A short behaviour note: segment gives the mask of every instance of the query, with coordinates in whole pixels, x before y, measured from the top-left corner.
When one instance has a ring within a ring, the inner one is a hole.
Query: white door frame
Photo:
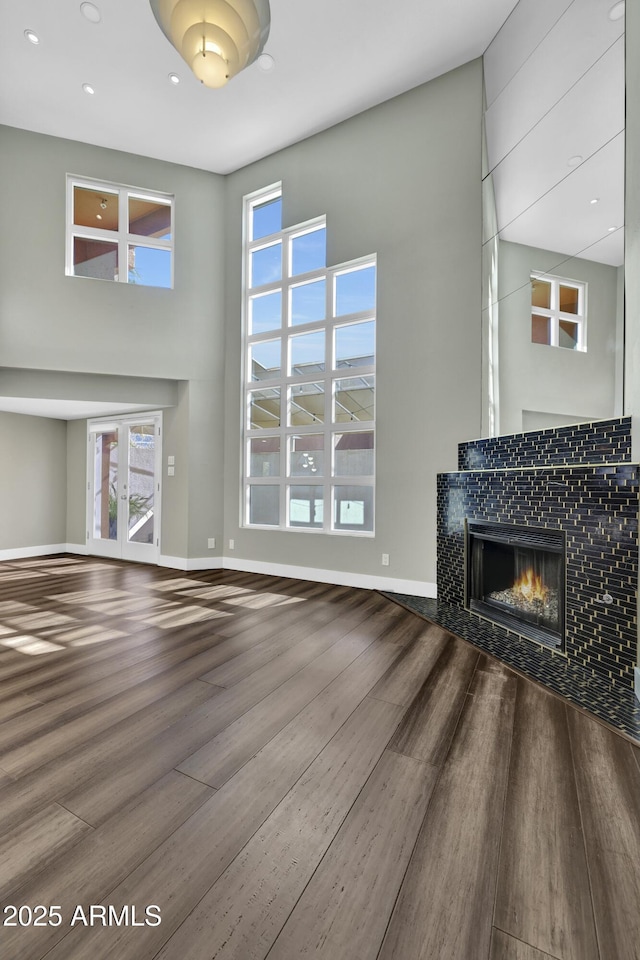
[[[87,487],[86,510],[86,544],[88,553],[94,555],[157,564],[160,555],[161,519],[162,411],[144,411],[136,414],[109,418],[95,418],[87,421]],[[97,433],[104,432],[110,428],[118,432],[119,444],[128,436],[128,429],[134,425],[155,423],[154,492],[154,536],[152,544],[137,543],[128,540],[128,461],[119,464],[116,496],[118,507],[117,540],[94,536],[94,480],[95,476],[93,439]]]

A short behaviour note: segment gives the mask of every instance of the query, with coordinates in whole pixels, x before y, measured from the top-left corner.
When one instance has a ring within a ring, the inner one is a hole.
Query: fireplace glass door
[[[467,607],[523,635],[557,649],[562,647],[564,634],[564,535],[561,531],[468,521],[467,528]]]

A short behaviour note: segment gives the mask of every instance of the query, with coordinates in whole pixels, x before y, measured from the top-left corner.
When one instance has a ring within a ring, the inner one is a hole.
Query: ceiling
[[[271,30],[265,49],[275,60],[274,69],[266,74],[256,63],[231,80],[223,90],[212,90],[201,85],[162,33],[146,0],[93,0],[102,15],[99,23],[92,23],[81,14],[81,0],[0,0],[0,123],[226,174],[429,80],[482,54],[515,5],[516,0],[333,0],[271,0]],[[33,30],[41,40],[36,47],[25,38],[24,30]],[[167,78],[174,71],[182,80],[176,87]],[[95,87],[93,96],[83,93],[84,82]]]

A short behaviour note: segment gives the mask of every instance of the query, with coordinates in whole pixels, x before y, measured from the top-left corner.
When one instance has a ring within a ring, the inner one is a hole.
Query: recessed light
[[[82,88],[85,93],[89,95],[93,95],[95,93],[95,89],[94,88],[91,84],[87,83],[83,83]]]
[[[269,54],[263,53],[257,58],[257,62],[260,69],[265,72],[269,72],[273,70],[275,65],[275,61],[273,57]]]
[[[102,220],[102,215],[100,214],[96,214],[96,219],[98,220]]]
[[[177,74],[173,73],[168,74],[168,78],[172,84],[177,85],[180,83],[180,78]]]
[[[90,2],[83,2],[80,6],[80,11],[86,19],[93,23],[99,23],[101,20],[101,13],[98,7],[94,4]]]
[[[24,34],[25,38],[31,43],[35,45],[39,44],[40,41],[38,36],[35,32],[30,29],[25,29]]]
[[[612,226],[608,228],[608,232],[613,232],[617,230],[618,229],[617,226]]]
[[[599,198],[594,198],[590,200],[590,204],[593,205],[597,204],[599,202]]]
[[[583,157],[580,155],[575,155],[570,157],[568,161],[568,166],[573,167],[579,165],[583,161]]]
[[[616,21],[622,19],[625,15],[625,0],[620,0],[611,7],[609,11],[608,16],[611,21]]]

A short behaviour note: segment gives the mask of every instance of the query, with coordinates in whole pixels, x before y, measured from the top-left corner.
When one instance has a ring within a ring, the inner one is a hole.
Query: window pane
[[[288,421],[290,426],[300,426],[324,422],[324,406],[325,402],[324,385],[316,383],[308,383],[304,384],[297,384],[291,387],[290,396]]]
[[[73,258],[74,275],[114,281],[118,278],[118,244],[97,240],[92,240],[74,237]]]
[[[323,523],[324,510],[323,487],[319,486],[291,486],[289,490],[289,525],[294,526],[322,527]]]
[[[249,429],[273,429],[280,426],[280,387],[269,390],[251,391],[249,395]]]
[[[323,330],[290,338],[290,371],[292,375],[318,372],[325,370],[325,333]]]
[[[280,476],[280,437],[275,437],[260,438],[252,438],[249,443],[249,477],[267,477]]]
[[[281,371],[281,341],[278,339],[253,344],[249,349],[251,380],[255,381],[259,380],[270,379],[279,376]]]
[[[326,227],[321,228],[291,239],[291,276],[322,268],[326,266]]]
[[[341,477],[352,476],[373,476],[374,470],[374,432],[350,432],[334,436],[334,464],[333,475]]]
[[[337,327],[335,331],[335,368],[354,367],[373,364],[375,359],[375,321],[368,321],[363,323],[353,324],[342,327]]]
[[[251,278],[250,287],[256,287],[264,284],[276,282],[280,280],[282,275],[282,244],[279,242],[255,251],[251,255]]]
[[[356,312],[372,310],[375,306],[376,266],[370,266],[345,273],[336,275],[335,280],[335,316],[341,316]]]
[[[251,485],[249,493],[249,522],[253,524],[279,525],[279,485],[263,485],[257,486]]]
[[[95,190],[75,186],[73,196],[74,208],[73,221],[76,225],[93,227],[110,230],[118,230],[118,194]]]
[[[290,455],[289,472],[290,476],[319,477],[324,476],[324,436],[320,433],[303,436],[293,436],[290,441]]]
[[[578,346],[579,334],[579,324],[566,320],[560,320],[559,325],[559,346],[562,347],[575,350]]]
[[[578,314],[579,292],[577,288],[568,286],[560,285],[559,290],[559,308],[561,312],[573,314]]]
[[[140,285],[167,288],[171,288],[171,251],[130,245],[128,249],[128,282]]]
[[[323,279],[292,287],[291,291],[290,322],[293,325],[323,320],[326,313],[326,281]]]
[[[251,224],[251,239],[254,240],[260,239],[273,233],[280,232],[282,228],[282,199],[280,197],[252,207]]]
[[[531,284],[532,306],[545,309],[550,309],[551,305],[551,283],[549,282],[537,279],[532,279]]]
[[[281,326],[282,302],[282,292],[278,290],[271,293],[250,298],[249,305],[249,334],[257,334],[277,329]]]
[[[372,421],[374,417],[375,378],[372,376],[336,380],[335,384],[334,403],[334,422],[338,423],[354,421]]]
[[[171,205],[167,203],[152,201],[129,197],[128,205],[129,213],[129,233],[134,235],[159,238],[171,240]]]
[[[532,317],[532,329],[531,338],[533,343],[539,343],[549,345],[551,341],[550,336],[550,318],[533,314]]]
[[[373,531],[373,486],[335,486],[334,491],[334,529]]]

